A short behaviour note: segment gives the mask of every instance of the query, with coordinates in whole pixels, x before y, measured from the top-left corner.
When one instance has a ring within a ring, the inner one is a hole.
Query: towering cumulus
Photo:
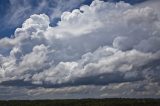
[[[98,0],[94,0],[90,5],[82,5],[79,9],[75,9],[71,12],[64,12],[61,16],[60,20],[55,27],[52,27],[48,16],[44,14],[34,14],[22,24],[22,27],[16,29],[13,37],[0,39],[0,86],[1,92],[11,92],[10,90],[16,91],[9,94],[10,97],[17,95],[17,97],[30,98],[66,98],[105,97],[160,97],[160,21],[159,11],[149,6],[133,6],[125,2],[114,3],[106,2]],[[94,94],[89,91],[93,90]],[[0,94],[1,99],[3,95]]]

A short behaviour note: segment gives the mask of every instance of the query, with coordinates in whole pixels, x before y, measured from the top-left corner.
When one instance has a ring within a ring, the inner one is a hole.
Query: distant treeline
[[[77,99],[79,100],[73,99],[74,100],[69,99],[71,100],[14,100],[4,101],[0,101],[0,106],[160,106],[160,99]]]

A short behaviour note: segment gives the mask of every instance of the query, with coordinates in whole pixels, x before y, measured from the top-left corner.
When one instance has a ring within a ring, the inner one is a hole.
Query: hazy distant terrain
[[[16,100],[6,101],[0,101],[0,106],[160,106],[160,99],[82,99],[80,100],[36,100],[30,101],[26,100],[20,101]]]

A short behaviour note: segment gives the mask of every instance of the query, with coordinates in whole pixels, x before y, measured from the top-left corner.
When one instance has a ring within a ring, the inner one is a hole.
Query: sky
[[[1,0],[0,3],[0,82],[0,100],[21,99],[69,99],[92,98],[160,98],[160,15],[159,10],[160,0],[75,0]]]
[[[35,14],[41,14],[46,13],[44,14],[48,15],[51,20],[51,21],[50,25],[55,26],[56,24],[60,19],[61,14],[65,11],[70,11],[76,8],[78,8],[82,5],[90,5],[92,1],[93,0],[1,0],[0,3],[0,24],[1,22],[0,31],[0,38],[2,38],[6,36],[9,37],[14,34],[14,32],[17,27],[21,27],[22,23],[32,15]],[[123,0],[126,2],[130,2],[128,3],[135,4],[143,1],[145,0]],[[107,1],[114,2],[118,2],[121,0],[104,0]]]

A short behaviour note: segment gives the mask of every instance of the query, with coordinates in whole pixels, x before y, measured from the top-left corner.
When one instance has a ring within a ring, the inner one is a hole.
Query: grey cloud
[[[134,83],[135,87],[137,81],[140,86],[140,83],[145,83],[146,88],[142,88],[141,85],[137,90],[133,85],[133,91],[124,91],[128,95],[143,89],[148,89],[145,93],[149,92],[149,96],[156,93],[151,91],[150,84],[154,84],[158,89],[159,85],[159,75],[160,45],[159,41],[160,37],[160,23],[157,11],[149,7],[138,8],[122,2],[116,4],[96,0],[89,6],[85,5],[70,12],[64,12],[61,17],[61,21],[59,21],[57,26],[53,27],[50,26],[50,21],[48,16],[44,14],[37,15],[33,15],[23,23],[21,28],[17,28],[13,38],[6,38],[0,39],[0,79],[1,85],[10,86],[28,86],[37,88],[39,87],[51,89],[62,89],[65,87],[76,87],[84,85],[87,86],[103,86],[115,84],[117,85],[125,83],[123,87],[128,90],[130,88],[126,88]],[[147,80],[150,85],[147,84]]]

